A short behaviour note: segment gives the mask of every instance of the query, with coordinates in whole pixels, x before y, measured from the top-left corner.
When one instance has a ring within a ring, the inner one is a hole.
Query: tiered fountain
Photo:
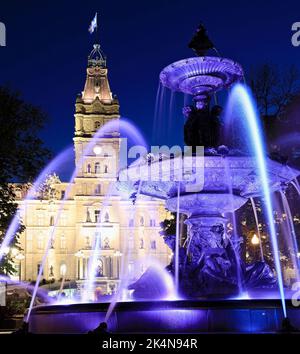
[[[165,239],[175,253],[169,269],[176,279],[179,297],[189,300],[153,301],[151,277],[143,276],[134,284],[130,286],[137,298],[142,297],[143,301],[116,304],[111,316],[105,317],[108,304],[79,304],[64,306],[46,306],[33,309],[29,326],[31,331],[38,333],[60,332],[77,333],[93,329],[106,318],[111,332],[216,332],[220,331],[247,332],[273,332],[280,329],[282,320],[288,315],[294,325],[300,326],[300,315],[284,298],[283,287],[276,236],[272,219],[269,228],[273,245],[275,272],[262,261],[246,267],[239,258],[239,240],[227,234],[227,215],[240,208],[252,197],[262,196],[266,203],[266,215],[272,215],[272,207],[269,195],[294,179],[300,173],[271,159],[264,158],[263,145],[258,138],[257,123],[254,116],[254,111],[247,100],[246,92],[239,85],[237,90],[243,98],[245,117],[252,135],[253,156],[246,156],[233,149],[222,145],[219,120],[220,106],[209,108],[209,104],[216,91],[229,88],[243,79],[243,71],[240,65],[231,60],[213,56],[206,56],[206,52],[214,48],[201,25],[190,45],[198,56],[177,61],[163,69],[160,75],[161,84],[173,91],[178,91],[193,96],[194,104],[183,109],[186,120],[184,132],[186,146],[190,146],[190,156],[159,157],[148,157],[120,172],[118,187],[122,194],[135,197],[139,194],[164,199],[168,210],[187,215],[188,236],[185,249],[179,246],[178,235]],[[279,300],[262,300],[238,299],[244,289],[275,289],[279,295]],[[138,166],[140,176],[133,177]],[[150,179],[144,178],[151,170]],[[205,146],[204,150],[196,147]]]

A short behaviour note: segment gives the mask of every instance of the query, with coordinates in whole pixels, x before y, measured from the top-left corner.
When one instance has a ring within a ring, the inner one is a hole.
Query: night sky
[[[200,21],[206,25],[211,38],[222,55],[235,60],[242,64],[247,75],[251,67],[268,61],[282,67],[292,64],[300,65],[300,48],[291,46],[291,27],[293,23],[300,20],[300,1],[229,1],[174,0],[144,1],[26,1],[10,1],[1,2],[0,21],[5,23],[7,32],[7,47],[0,47],[0,84],[8,84],[13,88],[20,91],[26,100],[42,107],[50,116],[42,136],[47,146],[55,153],[72,143],[74,128],[74,107],[76,95],[83,89],[87,59],[93,43],[93,36],[89,34],[88,27],[96,11],[100,14],[98,20],[102,48],[107,55],[111,90],[118,96],[121,106],[121,114],[136,123],[150,143],[159,72],[169,63],[194,55],[187,45]],[[175,143],[181,140],[183,120],[179,115],[174,122],[170,143]]]

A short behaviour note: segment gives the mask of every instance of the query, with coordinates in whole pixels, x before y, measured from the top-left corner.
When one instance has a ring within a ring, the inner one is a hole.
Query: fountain
[[[275,226],[273,221],[271,193],[282,190],[282,186],[292,182],[300,172],[266,157],[259,123],[249,93],[240,83],[243,79],[243,68],[235,61],[214,56],[206,56],[207,51],[214,48],[201,25],[189,46],[196,51],[197,57],[180,60],[164,68],[159,76],[161,85],[171,90],[191,95],[195,104],[184,107],[183,112],[186,118],[184,136],[188,154],[171,156],[160,154],[148,156],[121,170],[119,174],[119,180],[116,186],[122,195],[135,199],[137,194],[165,200],[166,209],[177,214],[176,235],[163,237],[174,253],[171,263],[166,269],[174,276],[177,293],[182,299],[153,301],[163,278],[151,266],[138,281],[129,285],[136,302],[115,301],[112,305],[103,303],[44,306],[32,308],[29,329],[35,333],[84,333],[95,328],[103,321],[107,321],[109,330],[113,332],[235,332],[272,332],[280,330],[282,321],[288,316],[295,326],[300,326],[300,315],[285,298]],[[227,231],[228,217],[250,200],[253,206],[255,197],[264,197],[276,275],[261,255],[261,260],[246,266],[240,258],[240,243],[238,238],[232,239]],[[210,109],[210,102],[217,91],[233,87],[225,117],[226,124],[230,123],[233,106],[237,104],[242,106],[242,118],[246,121],[252,153],[248,155],[238,151],[233,147],[222,145],[222,132],[220,120],[221,107],[216,105]],[[240,288],[249,290],[278,291],[279,299],[244,299]],[[186,247],[181,247],[179,237],[179,218],[181,214],[185,214],[188,233]]]

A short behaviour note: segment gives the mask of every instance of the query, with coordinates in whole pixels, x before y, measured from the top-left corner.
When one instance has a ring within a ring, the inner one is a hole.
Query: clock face
[[[101,146],[97,146],[97,145],[93,148],[93,152],[97,155],[100,155],[102,151],[102,150]]]

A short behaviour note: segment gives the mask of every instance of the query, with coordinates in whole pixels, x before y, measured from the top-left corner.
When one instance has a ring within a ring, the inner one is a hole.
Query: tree
[[[252,71],[250,79],[250,85],[256,100],[260,113],[262,117],[273,116],[280,118],[293,98],[299,94],[300,90],[300,76],[298,70],[293,65],[284,71],[280,71],[274,66],[269,64],[265,64]]]
[[[15,189],[11,182],[26,183],[32,181],[50,156],[49,150],[45,148],[42,141],[38,135],[46,121],[46,114],[38,107],[24,101],[19,93],[13,91],[9,88],[5,86],[0,86],[0,181],[0,243],[1,243],[14,216],[16,215],[18,207],[15,198]],[[9,253],[3,257],[0,263],[0,273],[12,274],[14,272],[12,255]],[[13,241],[12,246],[19,248],[18,240],[20,233],[25,229],[20,220],[18,229]]]

